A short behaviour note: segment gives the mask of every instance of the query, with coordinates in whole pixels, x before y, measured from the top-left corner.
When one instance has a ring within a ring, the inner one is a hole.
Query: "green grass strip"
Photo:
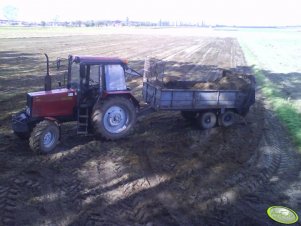
[[[267,98],[271,104],[273,109],[278,117],[284,124],[288,128],[289,132],[298,148],[301,153],[301,114],[297,110],[295,106],[290,101],[285,98],[276,85],[266,78],[262,70],[255,67],[253,71],[256,77],[257,84],[261,86],[263,95]],[[244,45],[241,46],[244,52],[248,62],[257,63],[258,61],[256,56]]]

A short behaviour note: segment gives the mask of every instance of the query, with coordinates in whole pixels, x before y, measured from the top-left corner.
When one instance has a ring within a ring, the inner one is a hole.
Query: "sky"
[[[17,20],[34,21],[51,21],[55,20],[60,21],[89,20],[126,20],[127,16],[132,21],[147,21],[158,22],[159,20],[172,22],[205,23],[211,25],[219,24],[230,25],[263,26],[272,26],[301,25],[301,0],[147,0],[85,0],[81,1],[69,0],[0,0],[0,19],[6,19],[5,10],[15,8],[10,15]]]

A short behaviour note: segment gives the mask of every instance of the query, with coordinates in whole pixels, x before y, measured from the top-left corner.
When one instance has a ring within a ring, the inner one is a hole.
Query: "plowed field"
[[[46,52],[53,62],[57,56],[66,57],[70,54],[117,56],[128,58],[130,66],[139,71],[143,68],[143,61],[147,55],[167,61],[166,73],[190,78],[205,70],[214,70],[220,68],[229,68],[241,72],[251,72],[236,38],[196,36],[114,35],[103,35],[83,35],[60,37],[22,38],[1,38],[0,44],[0,225],[193,225],[277,225],[266,216],[266,209],[272,205],[285,205],[295,209],[299,214],[301,209],[301,186],[299,177],[300,161],[284,129],[274,115],[259,92],[255,104],[245,119],[238,118],[236,124],[228,128],[217,127],[209,130],[201,130],[193,123],[182,118],[179,112],[157,112],[140,118],[130,136],[117,141],[97,140],[94,136],[82,137],[76,135],[76,123],[67,123],[62,126],[62,140],[53,154],[47,155],[36,155],[29,150],[28,142],[16,138],[10,129],[10,115],[25,106],[25,92],[42,89],[45,72],[45,60],[42,53]],[[142,79],[136,78],[128,81],[135,96],[141,100]],[[57,81],[61,81],[64,73],[56,71],[53,63],[51,69],[54,87]]]

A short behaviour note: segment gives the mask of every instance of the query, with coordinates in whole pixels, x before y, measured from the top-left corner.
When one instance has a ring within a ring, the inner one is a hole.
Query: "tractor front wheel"
[[[39,122],[34,128],[30,136],[29,141],[30,148],[35,152],[45,154],[52,152],[55,148],[58,142],[59,138],[59,129],[58,125],[54,122],[48,120],[44,120],[44,121]]]
[[[96,134],[102,136],[107,139],[111,140],[115,140],[126,136],[134,125],[136,121],[136,109],[133,103],[128,99],[124,97],[114,97],[95,104],[92,115],[92,121],[94,128]]]

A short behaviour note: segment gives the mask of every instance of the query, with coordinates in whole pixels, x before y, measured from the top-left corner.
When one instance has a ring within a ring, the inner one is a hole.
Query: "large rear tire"
[[[35,152],[38,153],[47,154],[53,151],[57,145],[59,138],[60,133],[59,130],[58,125],[54,122],[48,120],[44,120],[44,121],[39,122],[34,128],[30,136],[29,141],[30,148]]]
[[[101,102],[96,103],[93,109],[92,116],[92,122],[96,135],[100,135],[107,139],[111,140],[115,140],[127,136],[134,125],[136,121],[136,109],[133,103],[128,99],[124,97],[114,97],[105,100]]]
[[[206,112],[200,113],[197,119],[199,126],[204,129],[208,129],[212,128],[216,125],[217,119],[216,114],[213,112],[207,111],[209,112]]]

